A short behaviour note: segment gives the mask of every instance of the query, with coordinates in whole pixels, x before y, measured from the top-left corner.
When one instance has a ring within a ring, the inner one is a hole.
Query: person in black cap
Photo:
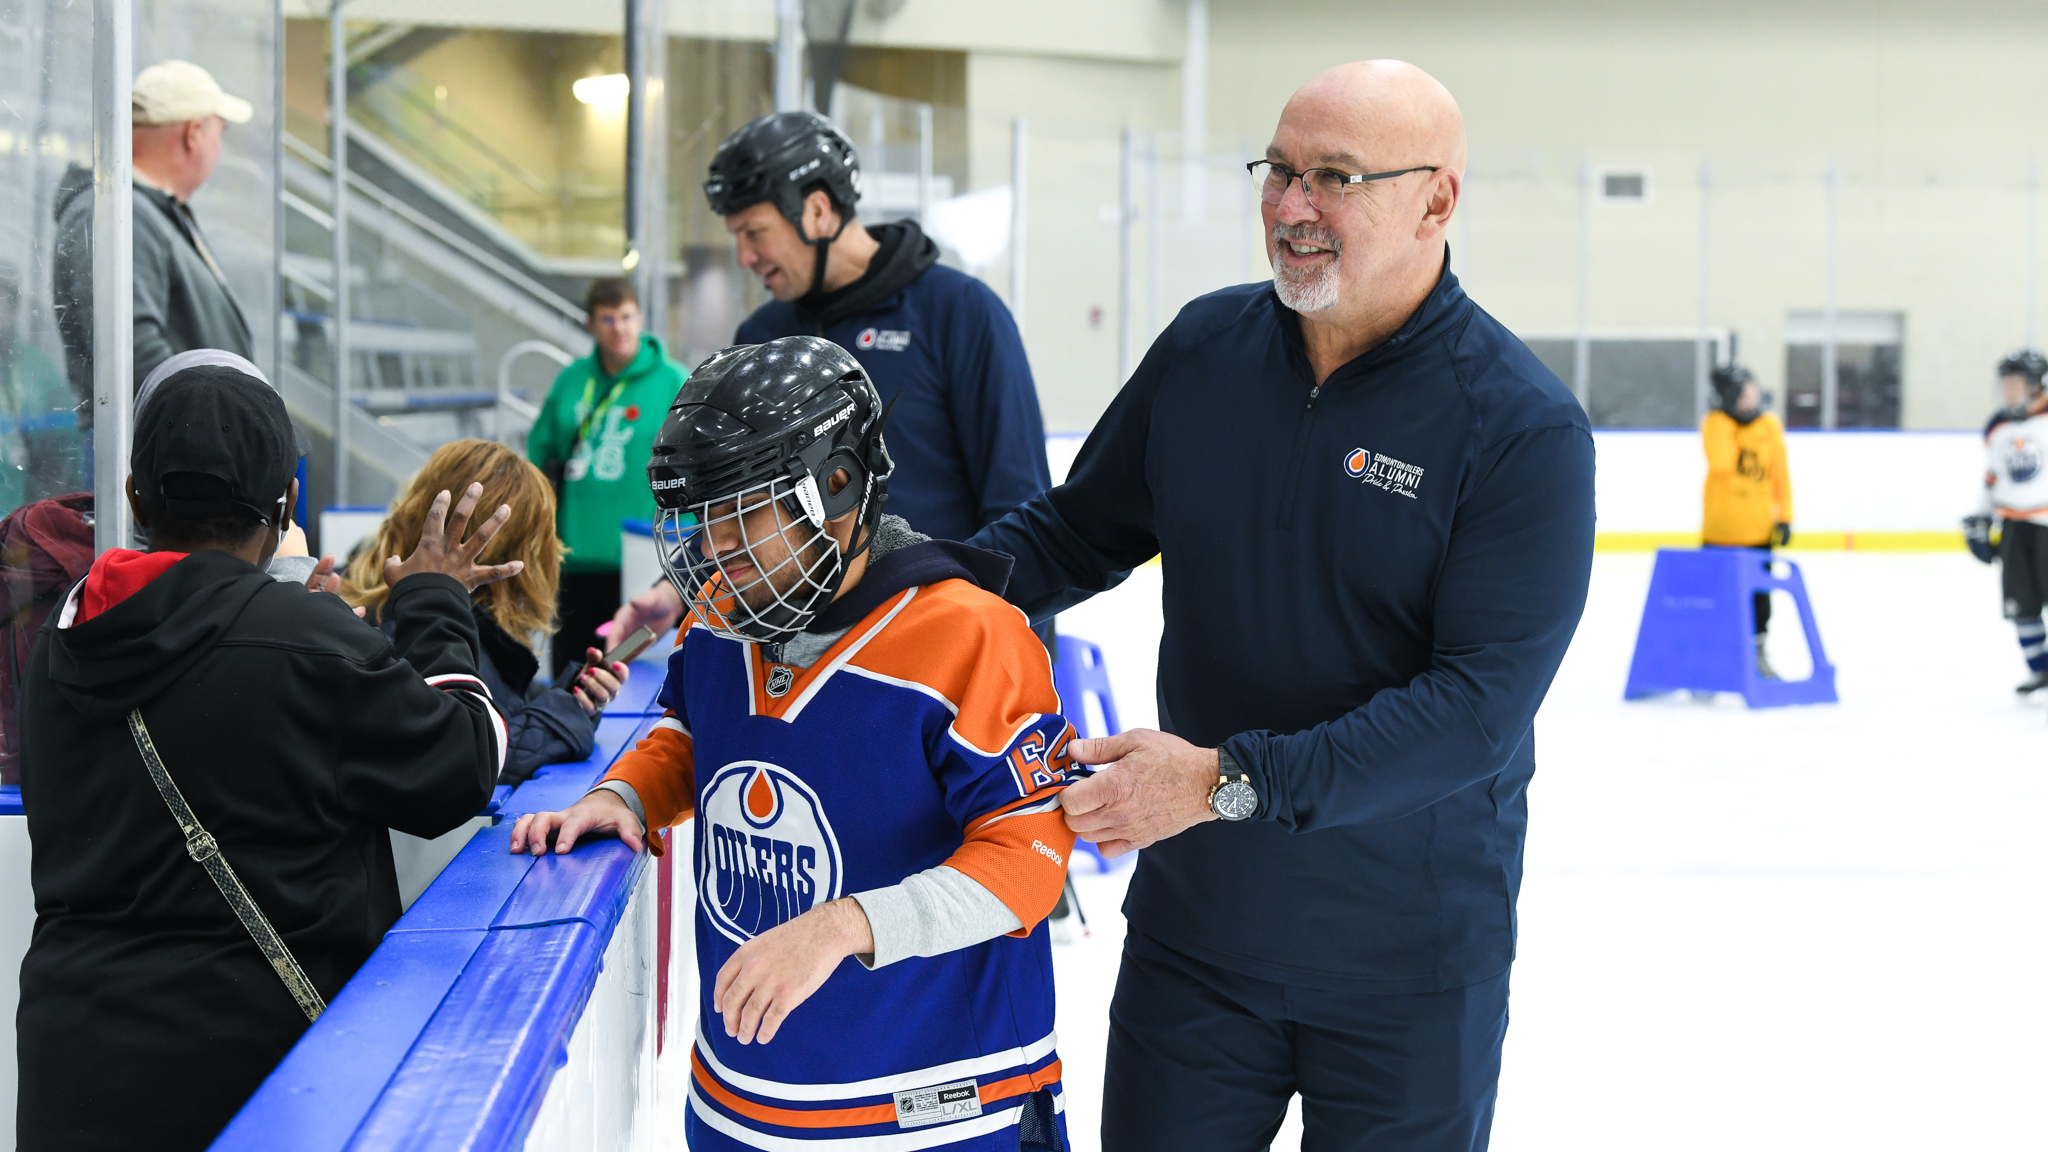
[[[18,1149],[205,1148],[375,947],[401,910],[387,827],[430,838],[455,828],[484,808],[506,753],[505,728],[477,674],[470,591],[521,569],[474,562],[510,512],[502,506],[463,543],[481,487],[437,496],[416,551],[386,568],[396,640],[361,622],[339,598],[275,580],[264,571],[295,493],[293,433],[281,399],[260,381],[230,366],[201,365],[176,374],[138,414],[128,495],[151,549],[104,552],[39,635],[24,680],[22,797],[32,844],[31,881],[38,917],[19,983],[17,1142]]]

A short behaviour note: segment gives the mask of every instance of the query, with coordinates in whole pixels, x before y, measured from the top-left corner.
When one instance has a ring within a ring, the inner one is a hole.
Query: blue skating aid
[[[1663,549],[1658,552],[1624,695],[1630,700],[1678,690],[1739,692],[1751,708],[1837,702],[1835,668],[1828,661],[1798,564],[1780,560],[1788,574],[1781,578],[1773,573],[1767,552],[1749,549],[1709,548],[1695,550]],[[1812,660],[1812,675],[1798,682],[1759,677],[1755,658],[1752,599],[1754,592],[1787,591],[1794,601]]]
[[[1054,669],[1055,686],[1065,717],[1074,727],[1078,736],[1089,739],[1122,732],[1103,655],[1099,646],[1075,637],[1061,635],[1057,637],[1058,659]],[[1075,847],[1093,858],[1098,871],[1107,872],[1134,862],[1135,854],[1127,854],[1114,860],[1106,859],[1094,843],[1077,839]],[[1085,703],[1092,695],[1099,706],[1105,730],[1096,732]]]

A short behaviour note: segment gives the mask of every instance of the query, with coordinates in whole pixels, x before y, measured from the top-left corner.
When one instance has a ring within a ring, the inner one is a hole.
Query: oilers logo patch
[[[2024,483],[2034,478],[2041,471],[2042,461],[2041,450],[2025,437],[2015,437],[2007,449],[2005,462],[2008,475],[2013,483]]]
[[[766,762],[740,761],[721,768],[702,790],[698,812],[704,828],[697,867],[700,901],[711,924],[735,942],[743,942],[843,894],[843,861],[839,844],[816,793],[792,772]]]
[[[1360,447],[1351,451],[1344,460],[1344,467],[1347,474],[1353,478],[1363,477],[1372,460],[1372,454]]]

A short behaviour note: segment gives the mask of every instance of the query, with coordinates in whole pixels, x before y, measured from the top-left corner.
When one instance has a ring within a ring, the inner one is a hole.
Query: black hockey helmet
[[[665,572],[714,632],[740,640],[778,644],[794,636],[836,595],[848,564],[866,549],[881,514],[893,465],[881,436],[885,412],[877,391],[859,362],[835,343],[813,336],[791,336],[759,345],[732,346],[691,372],[656,437],[647,470],[660,515],[657,538]],[[722,533],[752,570],[735,584],[695,534],[721,524],[739,525],[737,534]],[[743,516],[770,501],[782,505],[787,523],[775,529],[787,559],[755,552],[772,534],[747,531]],[[860,509],[853,547],[843,554],[824,524]],[[850,480],[835,494],[830,479],[842,469]]]
[[[852,143],[825,118],[809,110],[772,113],[750,122],[725,139],[714,153],[703,188],[712,211],[719,216],[731,215],[757,203],[770,202],[801,232],[803,201],[811,190],[822,187],[843,218],[851,216],[862,192],[859,159]],[[806,242],[819,243],[820,239],[805,236]]]
[[[822,296],[829,248],[853,218],[861,192],[860,162],[851,142],[825,118],[811,111],[788,111],[765,115],[740,128],[720,144],[710,163],[704,189],[711,211],[725,217],[762,202],[772,202],[797,231],[800,238],[815,249],[813,276],[805,299]],[[811,190],[822,188],[839,214],[839,227],[829,236],[810,236],[803,226],[803,203]]]
[[[1997,372],[2000,377],[2017,376],[2025,378],[2031,391],[2038,392],[2044,388],[2044,378],[2048,378],[2048,357],[2044,357],[2042,353],[2032,348],[2022,348],[2009,353],[1999,361]]]

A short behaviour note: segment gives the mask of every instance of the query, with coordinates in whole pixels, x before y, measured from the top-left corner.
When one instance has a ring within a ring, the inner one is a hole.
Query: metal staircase
[[[540,348],[558,365],[588,346],[581,309],[563,295],[577,279],[537,254],[368,132],[351,128],[349,184],[351,347],[350,492],[358,504],[386,503],[437,445],[464,436],[487,436],[520,444],[546,385],[537,359],[516,379],[513,362]],[[325,154],[287,133],[283,176],[286,213],[279,339],[286,402],[317,444],[309,479],[316,504],[332,489],[332,231],[330,165]]]

